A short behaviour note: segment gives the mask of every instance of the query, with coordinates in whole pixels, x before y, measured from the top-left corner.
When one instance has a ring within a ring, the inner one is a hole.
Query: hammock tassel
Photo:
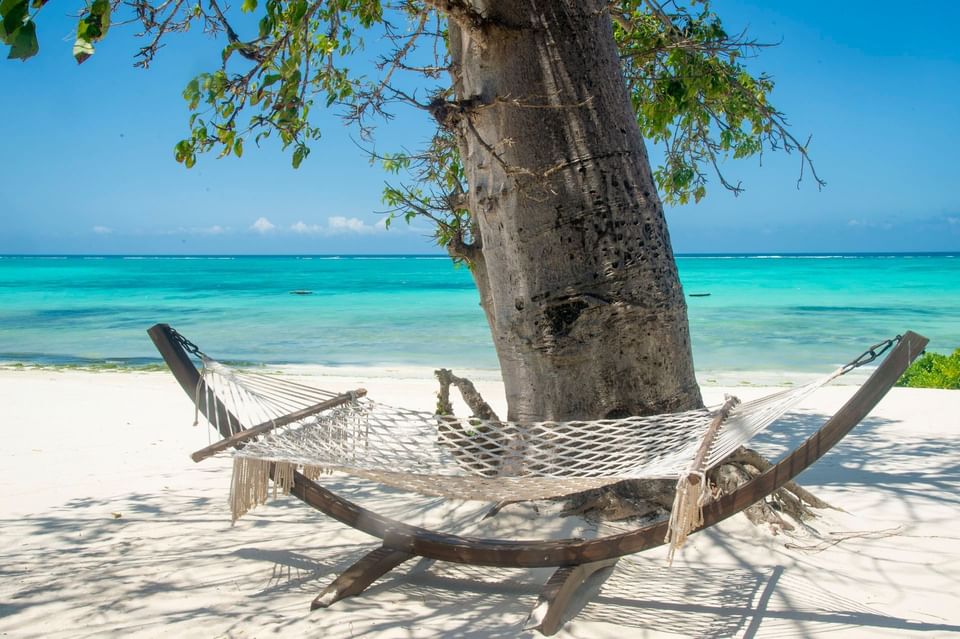
[[[315,481],[322,475],[331,473],[323,468],[325,467],[314,465],[305,465],[302,470],[302,474],[308,479]]]
[[[668,531],[664,541],[669,544],[668,557],[668,565],[672,565],[672,561],[676,551],[682,547],[688,535],[703,524],[702,509],[710,495],[706,477],[706,463],[707,455],[713,445],[723,423],[729,417],[732,410],[742,402],[734,396],[726,395],[724,404],[715,414],[704,435],[689,470],[678,479],[674,501],[668,526]]]
[[[681,477],[677,483],[675,498],[668,525],[668,530],[665,540],[669,545],[667,560],[671,566],[675,552],[683,546],[689,534],[703,524],[703,508],[709,495],[705,473],[701,472],[692,472]]]
[[[278,462],[240,456],[235,456],[229,501],[234,524],[241,517],[255,507],[267,502],[269,498],[276,498],[278,492],[285,495],[289,494],[294,482],[294,475],[297,465],[292,463]],[[273,471],[274,489],[270,492],[271,467]]]

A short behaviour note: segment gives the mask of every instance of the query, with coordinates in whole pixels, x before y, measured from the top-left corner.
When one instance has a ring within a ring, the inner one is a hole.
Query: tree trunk
[[[606,3],[589,0],[491,0],[477,3],[482,19],[450,21],[450,46],[457,106],[441,117],[458,135],[479,251],[471,251],[470,259],[501,365],[511,420],[598,418],[677,411],[702,405],[693,370],[685,303],[664,218],[645,149],[622,77]]]

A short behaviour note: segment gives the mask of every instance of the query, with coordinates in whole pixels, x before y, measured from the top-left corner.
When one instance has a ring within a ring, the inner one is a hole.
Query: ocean
[[[443,256],[291,256],[273,257],[1,256],[0,261],[0,363],[57,366],[146,366],[160,362],[145,331],[154,322],[168,322],[217,359],[254,364],[345,366],[410,366],[497,369],[497,359],[469,272]],[[688,303],[695,362],[701,376],[770,371],[809,373],[825,371],[850,359],[870,344],[909,329],[931,337],[930,350],[947,353],[960,346],[960,254],[901,254],[893,255],[702,255],[677,257]]]

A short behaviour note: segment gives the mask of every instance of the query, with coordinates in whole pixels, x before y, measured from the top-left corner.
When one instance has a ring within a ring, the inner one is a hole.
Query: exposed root
[[[879,539],[900,536],[904,529],[903,525],[898,527],[882,530],[839,533],[831,533],[828,538],[816,544],[809,545],[785,544],[785,548],[811,553],[819,553],[831,547],[852,539]]]
[[[434,371],[440,385],[437,395],[438,400],[436,410],[436,414],[454,416],[453,406],[450,400],[450,385],[454,386],[459,390],[464,401],[473,413],[472,417],[485,420],[500,420],[496,413],[485,400],[469,379],[456,376],[450,369],[438,369]],[[502,501],[497,503],[485,514],[484,519],[495,516],[502,508],[517,501]],[[451,424],[444,424],[441,428],[456,427]],[[453,455],[457,455],[456,450]]]
[[[476,389],[473,383],[468,379],[456,376],[450,369],[439,369],[434,372],[440,384],[440,388],[438,392],[437,415],[455,415],[449,395],[451,385],[456,386],[464,401],[473,413],[473,417],[485,420],[500,420],[495,412]]]
[[[675,480],[635,480],[568,496],[564,515],[579,515],[593,520],[608,521],[648,518],[652,515],[668,516],[674,500]],[[745,509],[744,516],[755,525],[768,527],[773,534],[795,530],[796,526],[791,520],[801,523],[816,517],[817,513],[813,509],[839,509],[812,494],[791,480],[767,498]],[[733,492],[772,466],[770,462],[754,450],[741,447],[707,475],[715,497]]]
[[[827,509],[842,510],[820,499],[793,481],[789,481],[774,495],[790,493],[807,506],[819,509]],[[762,472],[767,470],[773,465],[758,453],[751,449],[741,447],[730,455],[724,463],[737,463],[751,466]]]
[[[787,515],[799,523],[815,518],[817,514],[812,509],[837,509],[798,485],[793,481],[789,481],[766,499],[745,509],[744,514],[754,525],[767,524],[773,533],[794,530],[795,526],[781,516]],[[741,447],[709,474],[709,478],[719,489],[721,493],[730,493],[770,468],[772,464],[757,452],[751,449]]]
[[[668,516],[674,499],[676,480],[632,480],[611,485],[606,487],[573,494],[562,498],[567,502],[561,516],[578,516],[597,521],[620,521],[629,519],[656,518]]]
[[[718,487],[721,493],[730,493],[749,481],[759,472],[746,465],[734,464],[723,464],[711,474],[711,479]],[[775,535],[782,530],[793,530],[794,526],[782,518],[773,508],[771,504],[765,501],[761,501],[743,510],[744,515],[755,525],[766,524]]]

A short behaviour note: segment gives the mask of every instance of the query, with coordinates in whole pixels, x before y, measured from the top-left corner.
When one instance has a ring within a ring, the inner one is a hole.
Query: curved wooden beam
[[[467,537],[436,532],[387,518],[344,499],[296,472],[291,494],[338,521],[383,540],[383,545],[396,550],[440,560],[478,565],[513,567],[556,567],[598,562],[646,550],[663,544],[668,525],[666,520],[628,532],[590,540],[575,539],[557,540],[504,540]],[[773,493],[824,455],[870,412],[895,383],[913,360],[922,352],[929,340],[908,330],[883,362],[849,400],[815,433],[782,460],[739,488],[704,507],[702,530],[731,516]],[[200,375],[179,346],[173,341],[168,326],[159,323],[148,331],[175,375],[192,398]]]
[[[366,555],[341,574],[316,597],[311,604],[311,610],[328,607],[341,599],[359,594],[382,576],[401,564],[415,556],[411,554],[382,546]]]
[[[579,599],[578,610],[594,594],[599,591],[600,587],[613,571],[618,559],[609,559],[600,562],[561,567],[556,570],[543,587],[537,604],[529,615],[524,625],[524,630],[536,630],[546,636],[554,635],[561,629],[569,617],[575,616],[575,611],[569,609]]]

